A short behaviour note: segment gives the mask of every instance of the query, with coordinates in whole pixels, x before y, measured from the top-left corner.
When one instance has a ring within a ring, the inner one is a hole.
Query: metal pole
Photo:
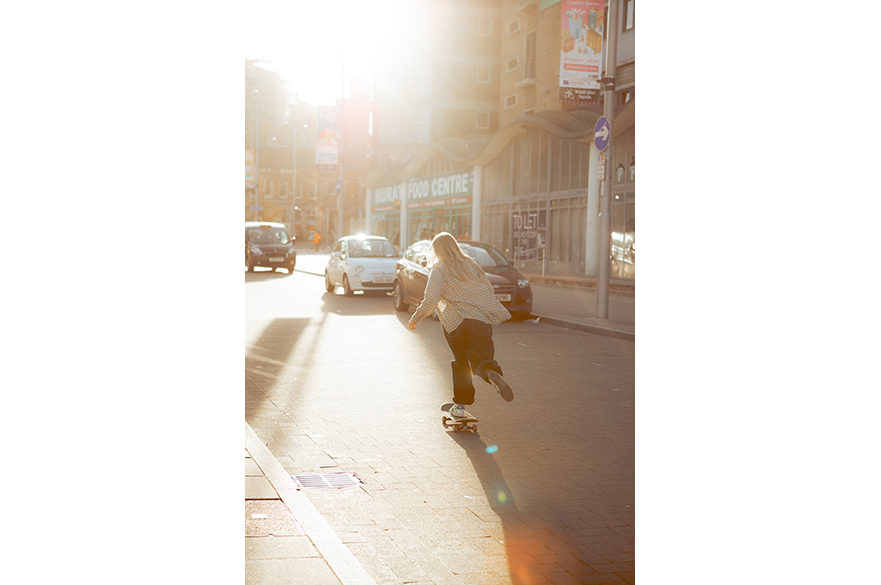
[[[613,166],[612,156],[608,156],[606,160],[604,178],[602,182],[599,222],[597,297],[596,317],[600,319],[608,319],[609,315],[610,268],[611,244],[611,189]],[[618,25],[617,18],[617,5],[620,0],[609,0],[609,11],[606,21],[608,29],[606,55],[606,72],[605,77],[612,80],[607,84],[604,94],[604,115],[611,123],[613,119],[615,106],[614,101],[615,93],[614,78],[616,71],[616,50]],[[610,136],[607,151],[611,155],[612,138]]]
[[[297,112],[298,98],[298,93],[294,92],[294,102],[292,116],[292,184],[291,195],[292,199],[291,206],[291,230],[294,238],[296,238],[296,203],[297,199],[296,195],[297,189],[297,148],[298,126]]]
[[[259,143],[260,121],[260,97],[259,90],[254,91],[257,97],[257,105],[256,109],[257,113],[256,120],[256,134],[255,157],[256,173],[255,196],[255,221],[259,221],[259,187],[260,170],[259,161]]]
[[[345,186],[344,185],[344,154],[345,128],[344,104],[345,94],[345,54],[343,50],[342,65],[341,96],[339,110],[339,139],[338,143],[339,147],[339,191],[338,198],[338,227],[339,233],[335,235],[338,238],[346,235],[343,227],[344,217],[344,209],[343,211]]]

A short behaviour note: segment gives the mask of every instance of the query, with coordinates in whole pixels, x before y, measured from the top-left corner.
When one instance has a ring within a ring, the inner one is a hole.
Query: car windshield
[[[255,244],[277,244],[281,245],[288,244],[290,241],[288,234],[284,228],[267,227],[249,228],[248,236],[249,242]]]
[[[349,253],[351,257],[372,257],[389,258],[398,256],[393,246],[386,240],[367,239],[363,240],[353,240],[349,242]]]
[[[460,247],[463,252],[472,258],[482,267],[487,267],[508,266],[508,262],[500,252],[490,247],[479,247],[460,243]]]

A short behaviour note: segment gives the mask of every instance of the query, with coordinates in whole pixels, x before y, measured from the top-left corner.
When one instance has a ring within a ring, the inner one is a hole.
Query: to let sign
[[[524,211],[512,212],[512,246],[515,261],[542,260],[547,237],[547,210],[528,210]]]

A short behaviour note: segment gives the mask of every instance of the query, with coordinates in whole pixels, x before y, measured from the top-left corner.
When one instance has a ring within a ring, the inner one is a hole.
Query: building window
[[[524,79],[531,79],[535,77],[536,59],[536,32],[532,32],[527,35],[525,49],[525,66]]]
[[[490,125],[490,116],[489,112],[476,112],[475,119],[475,125],[477,129],[489,129]]]
[[[507,27],[507,34],[512,35],[520,30],[520,19],[516,19],[509,23]]]
[[[477,83],[490,83],[491,79],[491,70],[490,66],[486,65],[477,65]]]
[[[516,70],[519,65],[519,57],[515,57],[510,59],[506,62],[506,72],[509,73]]]
[[[635,0],[626,0],[625,7],[624,31],[632,30],[634,27],[634,22]]]
[[[516,107],[518,102],[517,94],[513,94],[505,97],[505,109],[510,109]]]
[[[478,27],[478,34],[481,36],[492,36],[492,19],[488,18],[484,18],[479,20]]]

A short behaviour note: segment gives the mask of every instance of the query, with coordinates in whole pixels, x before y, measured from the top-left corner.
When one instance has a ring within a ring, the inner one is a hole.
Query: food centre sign
[[[402,201],[407,201],[407,209],[413,209],[473,203],[473,171],[468,171],[427,178],[412,179],[406,183],[398,185],[377,188],[369,192],[373,211],[391,211],[395,209],[399,209]]]
[[[397,185],[378,188],[372,191],[372,207],[373,211],[391,211],[400,208],[400,202],[404,197],[406,191],[403,185]]]
[[[407,208],[410,209],[451,205],[468,203],[472,202],[473,186],[473,178],[472,171],[467,171],[434,177],[410,180],[407,185]]]

